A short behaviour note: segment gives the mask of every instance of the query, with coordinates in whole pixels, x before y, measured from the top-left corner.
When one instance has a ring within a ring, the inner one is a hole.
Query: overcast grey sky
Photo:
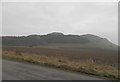
[[[6,2],[2,4],[2,14],[3,12],[2,21],[2,35],[24,35],[37,34],[41,35],[46,34],[52,32],[61,32],[65,34],[76,34],[80,35],[85,34],[92,34],[97,35],[101,37],[106,38],[114,43],[118,43],[118,3],[116,2],[65,2],[57,2],[59,3],[51,2],[14,2],[8,3],[10,2]]]

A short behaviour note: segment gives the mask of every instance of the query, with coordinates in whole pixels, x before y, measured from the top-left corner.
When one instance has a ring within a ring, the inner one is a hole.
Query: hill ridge
[[[53,33],[49,33],[45,35],[40,35],[34,34],[26,36],[2,36],[2,43],[3,41],[2,45],[5,46],[37,46],[41,45],[56,44],[66,44],[64,45],[69,44],[73,46],[68,46],[71,47],[77,47],[72,44],[78,45],[77,44],[80,46],[78,47],[89,47],[100,48],[113,49],[117,47],[117,46],[105,38],[100,37],[96,35],[91,34],[77,35],[70,34],[66,35],[62,33],[58,32],[51,32]]]

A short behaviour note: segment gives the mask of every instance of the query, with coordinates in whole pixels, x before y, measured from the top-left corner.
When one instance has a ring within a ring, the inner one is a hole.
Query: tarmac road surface
[[[98,77],[90,75],[80,73],[72,72],[64,70],[57,69],[45,66],[42,66],[29,63],[25,62],[16,61],[4,59],[2,59],[2,79],[5,80],[105,80],[105,79]]]

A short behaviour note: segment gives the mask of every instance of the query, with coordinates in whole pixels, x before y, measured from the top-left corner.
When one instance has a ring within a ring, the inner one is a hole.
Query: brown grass
[[[58,57],[48,56],[41,54],[41,55],[25,53],[26,52],[22,53],[18,51],[11,51],[3,50],[2,53],[3,58],[10,58],[19,60],[23,60],[29,62],[39,64],[47,65],[55,67],[64,69],[78,72],[82,72],[84,73],[96,75],[101,76],[116,78],[118,78],[118,71],[116,67],[113,67],[109,65],[104,65],[95,63],[91,58],[91,60],[83,61],[85,62],[81,61],[73,61],[66,58]]]
[[[0,49],[0,59],[2,56],[2,49]]]
[[[17,51],[23,53],[33,54],[40,55],[44,55],[48,57],[49,57],[53,56],[52,57],[60,58],[59,57],[68,59],[72,61],[76,61],[76,62],[80,60],[80,61],[84,61],[91,60],[97,63],[98,64],[103,64],[107,65],[105,64],[110,65],[116,67],[118,66],[118,55],[117,51],[113,51],[109,50],[110,51],[106,50],[97,50],[93,49],[89,50],[79,49],[80,50],[76,49],[68,49],[70,48],[62,49],[56,49],[42,48],[38,48],[22,47],[3,47],[3,50],[12,51]]]

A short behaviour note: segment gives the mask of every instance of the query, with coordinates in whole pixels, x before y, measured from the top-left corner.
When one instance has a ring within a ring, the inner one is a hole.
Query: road
[[[95,76],[84,74],[80,73],[76,73],[68,71],[57,69],[49,67],[37,65],[24,62],[21,62],[9,60],[3,59],[2,62],[2,79],[5,80],[104,80],[103,78],[99,78]]]

